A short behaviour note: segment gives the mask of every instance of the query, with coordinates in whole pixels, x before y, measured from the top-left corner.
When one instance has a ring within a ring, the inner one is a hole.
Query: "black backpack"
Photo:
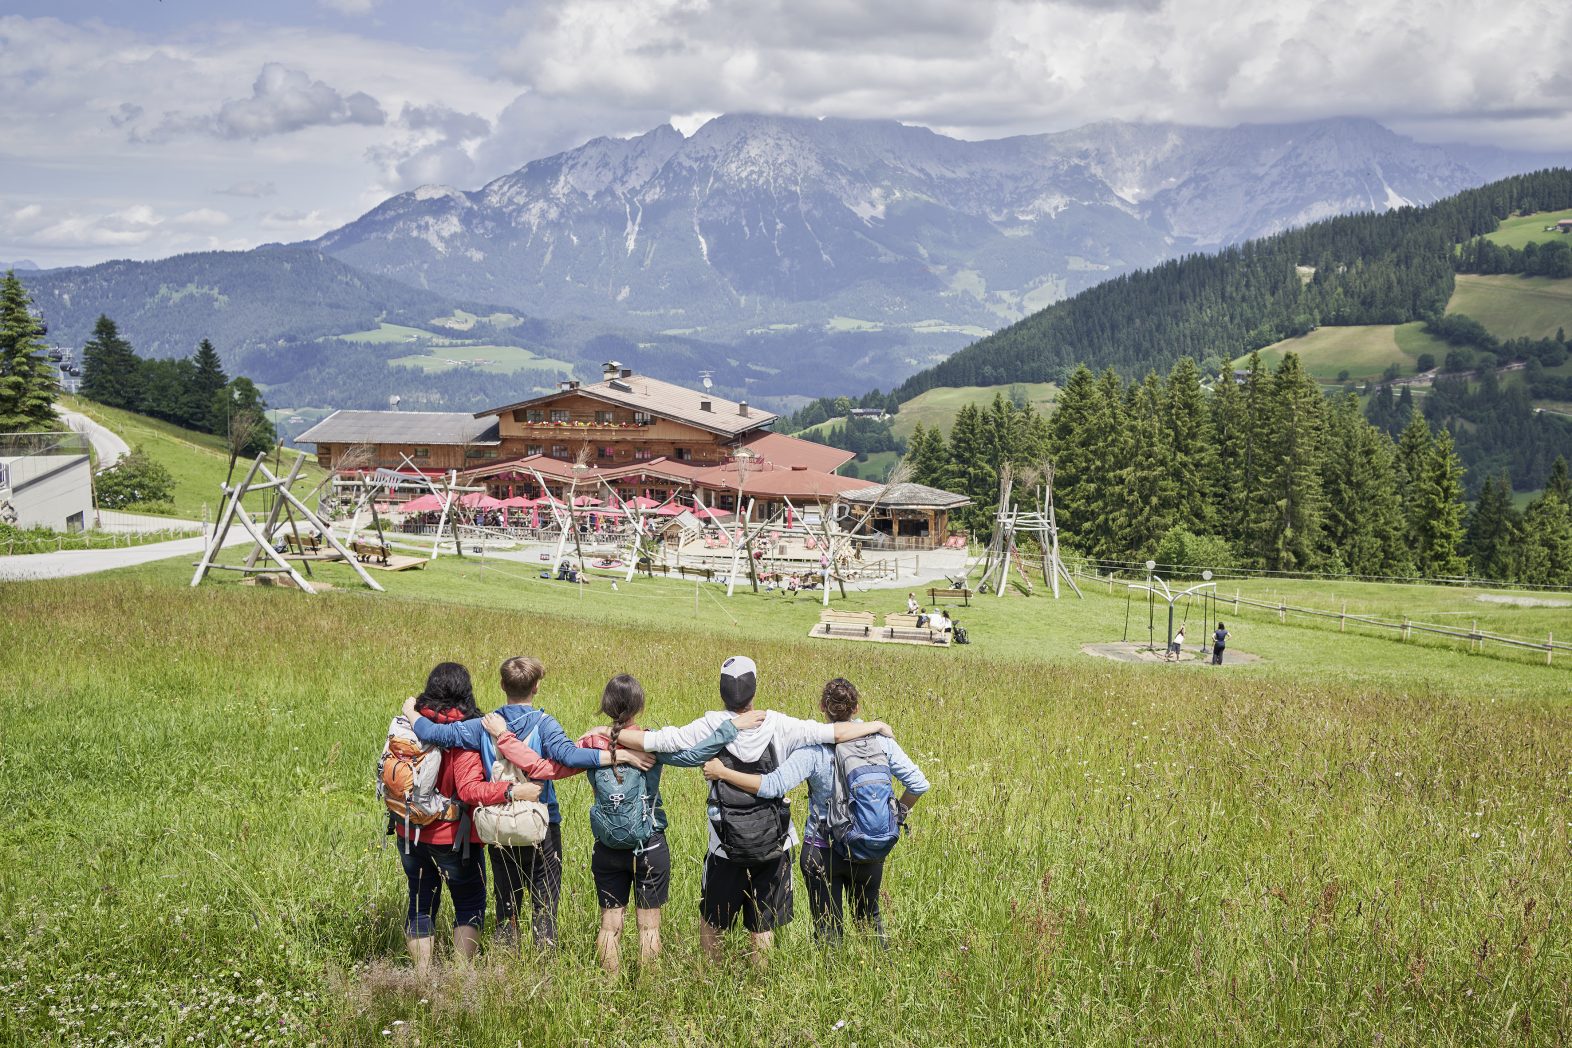
[[[969,635],[965,627],[957,625],[953,627],[953,639],[955,644],[969,644]]]
[[[719,780],[712,783],[711,799],[718,813],[713,825],[729,860],[746,865],[761,864],[776,860],[782,855],[790,829],[790,810],[784,798],[770,799],[757,797]],[[764,776],[779,766],[771,745],[757,761],[742,761],[728,749],[721,750],[718,758],[727,769]]]

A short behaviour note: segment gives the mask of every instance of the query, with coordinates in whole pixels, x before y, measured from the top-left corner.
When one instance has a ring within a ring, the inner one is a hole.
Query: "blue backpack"
[[[826,826],[831,846],[838,855],[853,862],[873,862],[884,859],[899,840],[903,813],[895,797],[894,778],[882,741],[877,735],[837,744],[834,754],[834,787]]]
[[[609,848],[626,851],[638,851],[656,832],[656,812],[657,798],[644,771],[626,764],[594,769],[589,772],[594,798],[590,813],[590,826],[595,840]]]

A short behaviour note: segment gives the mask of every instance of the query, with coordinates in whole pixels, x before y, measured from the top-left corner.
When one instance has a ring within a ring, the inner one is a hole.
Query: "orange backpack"
[[[401,715],[392,720],[377,768],[377,795],[391,815],[404,823],[406,842],[419,843],[420,829],[437,822],[459,822],[463,814],[462,804],[439,793],[437,786],[442,764],[442,748],[423,744],[415,735],[410,721]]]

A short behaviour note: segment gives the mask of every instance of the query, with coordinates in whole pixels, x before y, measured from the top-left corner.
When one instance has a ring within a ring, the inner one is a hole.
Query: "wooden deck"
[[[390,554],[387,563],[372,561],[363,562],[363,566],[371,569],[394,572],[421,569],[429,562],[427,557],[410,556],[397,554]]]
[[[933,649],[949,648],[949,644],[943,641],[932,641],[908,634],[891,635],[892,631],[888,627],[873,626],[863,633],[861,626],[846,626],[834,623],[817,622],[809,629],[808,637],[815,639],[836,639],[849,641],[912,645]]]

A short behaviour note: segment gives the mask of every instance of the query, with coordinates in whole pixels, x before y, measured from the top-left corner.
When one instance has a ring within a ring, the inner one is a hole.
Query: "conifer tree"
[[[1152,556],[1175,519],[1176,491],[1173,456],[1163,410],[1163,389],[1155,373],[1149,373],[1141,385],[1132,389],[1127,425],[1113,485],[1108,497],[1112,550],[1125,559],[1145,559]]]
[[[1506,475],[1496,478],[1487,479],[1480,496],[1469,515],[1465,543],[1465,550],[1474,574],[1484,579],[1507,580],[1515,578],[1519,568],[1518,559],[1522,522],[1512,503],[1510,481]]]
[[[1128,458],[1127,436],[1128,431],[1123,384],[1116,372],[1108,368],[1096,381],[1093,409],[1089,414],[1081,436],[1089,463],[1089,469],[1082,495],[1083,525],[1078,534],[1081,550],[1095,557],[1116,558],[1120,552],[1113,528],[1113,514],[1120,501],[1118,472],[1126,465]]]
[[[958,411],[949,436],[950,461],[945,488],[969,496],[974,504],[964,511],[967,528],[984,537],[991,533],[992,517],[989,508],[996,501],[997,491],[987,491],[989,478],[996,477],[986,460],[987,440],[981,411],[973,404],[967,403]]]
[[[1206,410],[1200,383],[1200,371],[1192,359],[1187,356],[1181,358],[1172,368],[1162,389],[1161,408],[1170,479],[1172,483],[1172,520],[1199,534],[1213,531],[1216,515],[1207,489],[1215,473],[1213,462],[1217,450],[1213,440],[1210,415]]]
[[[141,362],[128,342],[121,337],[115,324],[107,315],[101,315],[95,326],[93,334],[84,346],[83,358],[84,364],[80,391],[83,396],[108,406],[134,411],[140,410],[143,398]]]
[[[14,272],[8,271],[0,284],[0,432],[34,432],[54,429],[59,421],[52,406],[57,391],[53,371],[47,362],[43,325],[32,311],[29,297]]]
[[[1563,457],[1557,456],[1551,467],[1544,489],[1547,494],[1551,494],[1568,504],[1572,504],[1572,481],[1569,477],[1568,464]]]
[[[1091,518],[1090,501],[1094,498],[1096,466],[1087,443],[1088,428],[1098,400],[1095,378],[1090,370],[1082,366],[1074,371],[1060,389],[1054,412],[1047,421],[1048,451],[1054,463],[1056,518],[1064,540],[1084,550],[1080,537]]]
[[[1416,566],[1421,574],[1430,577],[1463,575],[1468,569],[1461,553],[1465,537],[1462,476],[1463,468],[1456,454],[1450,431],[1443,427],[1433,438],[1416,478],[1410,481],[1409,527]]]
[[[1217,531],[1238,544],[1243,537],[1242,523],[1247,517],[1241,470],[1249,440],[1245,403],[1231,369],[1225,369],[1219,376],[1208,406],[1213,448],[1208,464],[1211,472],[1207,484],[1210,517]]]
[[[1325,505],[1321,485],[1321,473],[1325,451],[1325,401],[1313,379],[1303,370],[1296,353],[1288,352],[1271,380],[1268,433],[1262,470],[1263,498],[1256,504],[1267,511],[1256,522],[1262,538],[1266,567],[1276,570],[1305,570],[1315,566]]]
[[[1404,539],[1404,519],[1393,481],[1394,448],[1390,437],[1360,414],[1357,397],[1351,394],[1338,398],[1329,414],[1327,447],[1323,462],[1322,483],[1325,497],[1324,544],[1329,566],[1364,575],[1401,575],[1411,570]]]
[[[1547,486],[1546,490],[1527,507],[1522,520],[1522,559],[1519,575],[1522,581],[1533,584],[1565,587],[1572,584],[1572,508],[1565,499]]]
[[[214,419],[212,410],[217,393],[227,385],[229,380],[216,350],[208,339],[202,339],[192,361],[196,369],[189,382],[187,414],[187,426],[213,433],[221,433],[224,423],[222,418]]]

